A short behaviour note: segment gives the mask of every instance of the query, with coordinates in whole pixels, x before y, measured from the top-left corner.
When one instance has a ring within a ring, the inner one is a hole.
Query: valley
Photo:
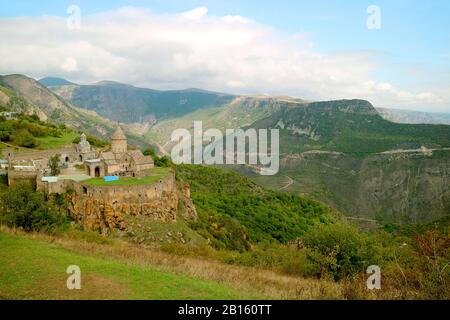
[[[232,166],[239,172],[268,187],[311,197],[329,204],[349,216],[374,219],[384,223],[410,223],[432,220],[449,214],[450,180],[449,176],[450,160],[448,149],[450,145],[450,126],[435,124],[415,124],[395,123],[384,119],[369,102],[362,100],[347,100],[312,102],[287,97],[243,96],[218,94],[197,90],[157,92],[137,88],[122,84],[106,82],[89,86],[78,86],[61,79],[48,86],[51,90],[81,107],[98,111],[100,105],[106,105],[111,97],[122,92],[129,98],[129,105],[118,103],[113,106],[128,113],[131,109],[140,114],[131,119],[125,118],[125,128],[158,148],[160,153],[168,155],[174,143],[170,141],[171,132],[179,127],[192,131],[193,121],[202,121],[204,130],[214,127],[223,131],[227,128],[280,128],[280,172],[274,177],[262,177],[255,173],[255,168]],[[163,103],[170,114],[163,114],[153,107],[153,103]],[[179,103],[181,100],[192,102],[196,110]],[[151,91],[155,100],[141,100],[142,94],[150,96]],[[284,184],[285,177],[289,177],[289,185]],[[388,111],[380,111],[383,116]]]
[[[0,30],[0,302],[17,315],[29,309],[18,307],[22,300],[80,300],[65,307],[71,314],[130,317],[138,309],[121,307],[118,301],[134,300],[151,319],[160,314],[169,319],[284,318],[301,317],[308,306],[317,315],[327,312],[348,317],[376,309],[381,317],[387,313],[366,300],[450,300],[450,72],[448,18],[450,2],[388,1],[370,4],[359,1],[112,1],[44,2],[19,0],[1,6]],[[400,314],[435,311],[436,303],[425,309],[422,303],[399,303]],[[52,304],[35,301],[33,313],[55,314]],[[96,300],[113,300],[111,307],[99,306],[90,311],[80,304],[94,305]],[[353,312],[357,303],[362,304],[363,312]],[[318,300],[311,303],[285,300]],[[334,300],[328,308],[323,300]]]

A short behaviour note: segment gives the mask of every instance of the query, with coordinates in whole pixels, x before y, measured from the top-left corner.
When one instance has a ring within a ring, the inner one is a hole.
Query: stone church
[[[117,176],[124,176],[137,177],[145,175],[145,170],[155,167],[151,156],[144,156],[140,150],[128,150],[127,139],[120,126],[119,126],[112,137],[111,146],[111,150],[106,152],[100,152],[98,158],[95,159],[85,160],[86,172],[90,177]]]

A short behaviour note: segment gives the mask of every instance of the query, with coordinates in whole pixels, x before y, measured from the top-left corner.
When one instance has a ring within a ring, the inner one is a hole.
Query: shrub
[[[305,244],[308,249],[308,258],[317,268],[321,275],[329,272],[334,279],[341,279],[348,276],[352,276],[359,272],[364,272],[369,265],[375,264],[379,264],[377,252],[373,242],[369,240],[367,235],[360,232],[353,226],[341,223],[337,223],[330,225],[318,225],[312,228],[304,235],[303,239]]]
[[[441,234],[434,230],[428,230],[422,234],[417,236],[415,244],[420,258],[420,266],[423,276],[421,283],[422,288],[426,298],[437,299],[449,299],[450,297],[449,287],[450,283],[450,235],[446,234]]]
[[[146,156],[152,156],[150,157],[155,158],[157,155],[154,149],[152,148],[148,148],[144,150],[143,153]]]
[[[43,194],[34,190],[30,184],[26,183],[21,183],[6,189],[0,195],[0,221],[5,223],[11,227],[20,227],[27,231],[48,231],[64,226],[67,222],[67,218],[63,215],[52,205],[46,202]]]
[[[150,156],[153,158],[154,162],[155,165],[159,167],[167,167],[171,166],[171,161],[169,157],[167,156],[165,156],[159,157],[154,149],[150,147],[144,150],[143,153],[146,156]]]
[[[51,174],[52,176],[56,176],[60,173],[59,164],[60,160],[59,155],[55,155],[51,157],[50,156],[48,163],[49,169],[50,167]]]
[[[37,146],[38,144],[31,133],[27,130],[26,129],[22,129],[15,133],[13,137],[14,142],[18,145],[21,146],[28,148],[33,148]]]
[[[171,166],[171,161],[169,157],[168,156],[158,157],[156,156],[154,159],[154,164],[159,167],[167,167]]]

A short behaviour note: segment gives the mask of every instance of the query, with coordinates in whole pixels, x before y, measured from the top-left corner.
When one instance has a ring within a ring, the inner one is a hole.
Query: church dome
[[[80,137],[80,141],[78,144],[78,149],[77,147],[78,152],[85,153],[90,151],[91,149],[90,144],[87,140],[87,138],[85,134],[83,132]]]
[[[118,127],[112,136],[112,140],[125,140],[127,139],[120,126],[118,126]]]
[[[127,139],[120,126],[119,125],[115,132],[112,136],[111,151],[114,153],[122,153],[127,152]]]

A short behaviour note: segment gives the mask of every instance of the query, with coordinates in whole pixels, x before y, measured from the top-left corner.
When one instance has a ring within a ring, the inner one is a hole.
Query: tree
[[[9,188],[4,189],[0,194],[0,222],[3,222],[12,227],[20,227],[27,231],[33,231],[50,230],[56,227],[64,226],[67,222],[66,216],[60,213],[55,206],[45,201],[44,194],[38,192],[28,183],[20,183]]]
[[[159,157],[154,149],[150,147],[143,151],[143,154],[146,156],[150,156],[153,158],[154,162],[155,165],[159,167],[169,167],[171,164],[170,158],[166,156]]]
[[[158,157],[157,156],[157,155],[154,149],[150,147],[143,151],[143,154],[146,156],[152,156],[152,158]]]
[[[24,129],[15,133],[14,137],[14,141],[19,145],[28,148],[32,148],[37,146],[37,143],[33,136],[28,130]]]
[[[59,165],[60,160],[59,155],[55,155],[51,157],[50,157],[48,165],[49,165],[51,171],[51,175],[53,176],[57,176],[60,172]]]

